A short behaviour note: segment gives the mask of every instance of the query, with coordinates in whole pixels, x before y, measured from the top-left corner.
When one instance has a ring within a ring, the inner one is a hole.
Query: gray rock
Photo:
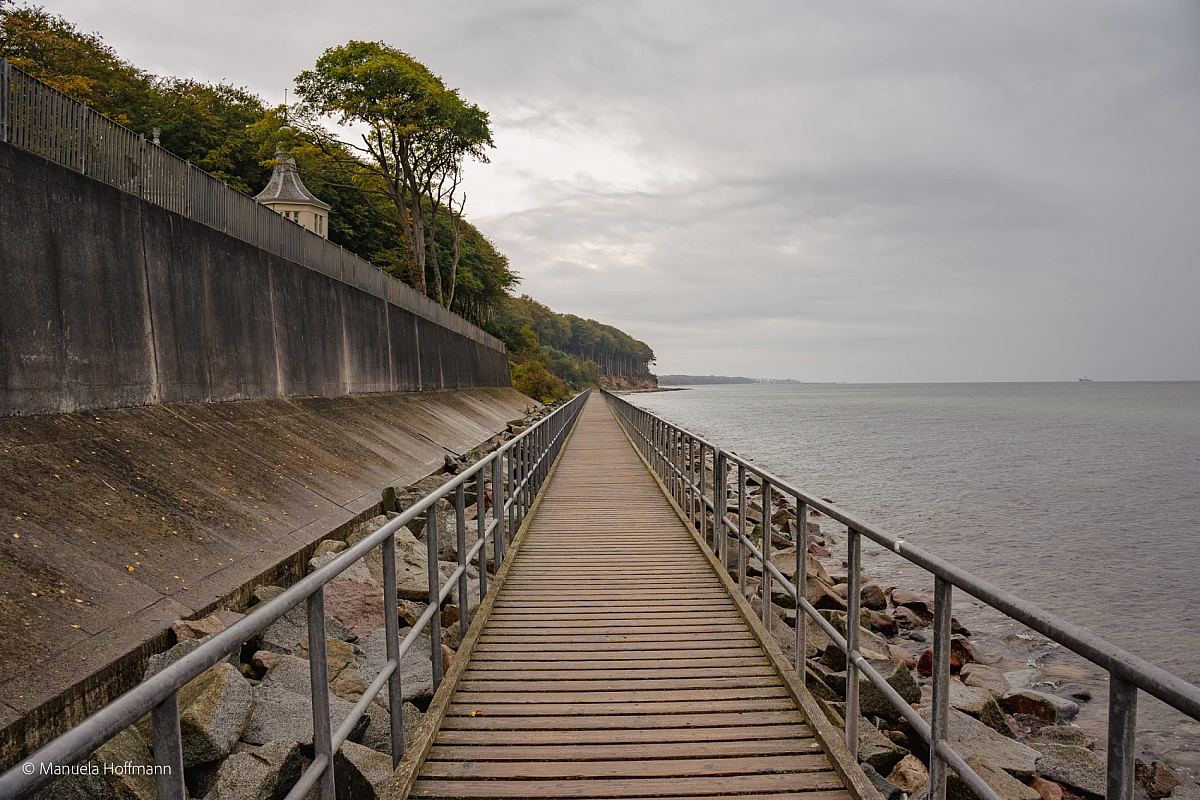
[[[1039,752],[1004,736],[988,727],[981,722],[955,709],[951,709],[948,727],[948,741],[965,759],[976,755],[990,762],[995,766],[1022,780],[1032,777],[1035,771]],[[931,721],[931,709],[924,708],[918,712],[927,723]]]
[[[1090,737],[1077,727],[1069,726],[1047,726],[1042,728],[1034,734],[1034,739],[1050,743],[1074,745],[1088,749],[1093,749],[1096,744],[1096,740]]]
[[[306,604],[302,602],[264,630],[260,638],[260,649],[286,654],[297,655],[302,651],[301,643],[308,638],[307,613]],[[326,613],[326,637],[348,642],[356,641],[359,636],[335,618]]]
[[[970,663],[962,667],[961,674],[964,685],[986,689],[997,701],[1013,689],[1002,672],[994,667],[976,663]]]
[[[1006,735],[1010,733],[1008,722],[993,696],[984,688],[967,686],[953,679],[950,683],[950,705],[955,708],[976,718],[992,729]]]
[[[882,796],[886,800],[902,800],[905,796],[903,791],[897,786],[886,779],[876,770],[869,764],[863,764],[862,769],[868,780]]]
[[[197,649],[213,637],[209,635],[198,639],[185,639],[163,652],[150,656],[143,678],[144,681],[157,674],[167,667],[177,662],[189,653]],[[235,651],[226,656],[225,660],[236,668],[240,665],[239,652]]]
[[[1037,763],[1037,770],[1043,777],[1095,795],[1105,796],[1107,786],[1105,760],[1092,751],[1080,746],[1034,741],[1031,746],[1040,754]]]
[[[1030,689],[1012,690],[1001,698],[1000,704],[1008,713],[1026,715],[1046,724],[1052,725],[1069,721],[1078,713],[1079,705],[1067,699]]]
[[[303,762],[300,744],[295,741],[281,740],[233,754],[222,763],[213,790],[206,800],[282,800],[302,774]]]
[[[384,797],[387,786],[393,774],[393,768],[391,756],[352,742],[346,742],[335,756],[335,773],[338,786],[337,796],[339,800],[379,800]]]
[[[153,763],[153,758],[146,743],[135,729],[131,728],[123,731],[97,749],[86,762],[94,766],[96,774],[72,775],[63,777],[51,783],[34,795],[34,800],[156,800],[157,795],[153,776],[148,774],[116,774],[104,772],[104,765],[123,765],[129,762],[136,766],[150,767]]]
[[[400,666],[403,700],[425,702],[433,697],[432,665],[430,661],[431,644],[428,635],[421,635],[401,660]],[[359,645],[361,652],[356,655],[360,671],[367,682],[372,682],[382,669],[387,660],[385,631],[379,630],[366,637]],[[386,684],[378,696],[381,702],[389,708],[389,690]],[[409,629],[402,629],[400,633],[402,642]]]
[[[882,775],[886,775],[908,754],[907,750],[898,746],[876,728],[867,719],[859,719],[859,737],[858,758],[861,763],[869,764]]]
[[[184,766],[188,767],[217,760],[229,754],[249,720],[253,706],[253,692],[246,678],[231,665],[222,662],[186,684],[179,693],[180,721]]]
[[[313,736],[312,725],[312,708],[310,696],[298,694],[283,688],[261,685],[254,688],[255,705],[249,722],[242,734],[242,741],[252,745],[264,745],[274,741],[287,740],[296,740],[307,750],[311,749]],[[333,730],[337,728],[353,709],[352,703],[331,695],[329,700]],[[350,740],[359,741],[369,722],[365,714],[351,732]]]
[[[1200,784],[1190,781],[1184,781],[1174,788],[1170,796],[1170,800],[1200,800]]]
[[[370,581],[374,580],[372,574],[364,563],[364,559],[359,559],[346,568],[339,576],[359,580]],[[308,563],[310,572],[315,571],[338,558],[339,553],[329,552],[313,557]]]
[[[900,696],[908,703],[914,703],[920,700],[921,692],[913,677],[911,672],[904,662],[897,659],[888,659],[884,660],[868,659],[869,663]],[[899,720],[900,713],[890,700],[864,675],[859,676],[860,711],[864,714],[872,714],[892,720]]]
[[[368,685],[359,671],[356,658],[349,645],[337,643],[341,648],[328,651],[327,663],[330,689],[336,695],[347,701],[356,702]],[[264,675],[261,685],[274,688],[280,688],[305,696],[310,694],[311,669],[309,660],[282,654],[276,663]]]
[[[1037,791],[1027,786],[988,760],[975,755],[967,759],[967,763],[986,784],[1003,800],[1041,800]],[[947,800],[976,800],[976,796],[953,770],[949,770],[947,784]]]
[[[391,754],[390,712],[378,702],[372,702],[368,708],[367,712],[370,722],[360,742],[364,745],[382,753]],[[409,702],[404,702],[403,709],[404,742],[413,742],[417,730],[424,715],[416,706]]]

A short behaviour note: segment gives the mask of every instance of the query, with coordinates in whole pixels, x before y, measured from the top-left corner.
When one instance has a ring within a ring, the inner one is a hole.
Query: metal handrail
[[[363,259],[260,204],[250,197],[125,127],[9,63],[6,57],[0,55],[0,142],[6,142],[115,187],[369,293],[493,349],[504,352],[503,342]]]
[[[930,747],[931,800],[945,800],[946,766],[953,769],[978,798],[999,800],[994,792],[948,743],[951,618],[953,586],[1108,671],[1110,679],[1108,722],[1107,800],[1133,799],[1137,693],[1139,688],[1193,719],[1200,720],[1200,688],[1160,668],[897,537],[676,425],[602,389],[603,396],[693,525],[708,543],[710,526],[713,553],[729,568],[728,535],[719,535],[716,521],[737,540],[739,584],[745,592],[745,551],[760,559],[763,566],[762,609],[764,624],[770,625],[770,594],[773,579],[796,600],[796,604],[847,656],[845,733],[847,747],[857,756],[858,671],[891,702]],[[857,649],[861,577],[861,540],[863,535],[935,576],[932,723],[927,723],[886,682]],[[847,526],[847,621],[845,637],[806,600],[807,512],[810,507]],[[796,578],[794,584],[770,561],[771,494],[775,489],[796,499]],[[745,530],[747,474],[756,475],[762,484],[763,534],[761,550],[753,545]],[[796,668],[799,673],[804,665],[806,626],[796,619]],[[728,517],[730,465],[736,468],[737,524]],[[706,497],[708,468],[712,468],[712,498]]]
[[[403,707],[399,663],[427,627],[430,632],[430,653],[435,691],[443,677],[440,606],[458,583],[461,629],[465,634],[470,619],[467,578],[468,563],[478,560],[480,599],[488,592],[486,543],[494,537],[493,569],[498,571],[509,542],[540,491],[591,390],[581,393],[433,491],[378,529],[249,614],[0,775],[0,797],[18,800],[29,796],[55,777],[39,768],[40,764],[75,765],[147,713],[151,713],[154,764],[171,768],[155,774],[158,800],[183,800],[185,796],[178,694],[186,684],[228,656],[302,602],[306,602],[313,715],[314,759],[287,796],[288,800],[300,800],[316,785],[320,800],[335,800],[333,757],[385,684],[389,687],[390,727],[393,765],[398,765],[404,751]],[[382,547],[387,662],[337,730],[331,730],[323,587],[377,547]],[[395,533],[425,513],[430,605],[401,641],[396,601]],[[452,495],[455,508],[458,566],[442,585],[439,567],[440,538],[437,502]],[[473,477],[476,482],[476,543],[466,550],[465,487]],[[486,522],[485,481],[490,479],[493,498],[491,520]]]

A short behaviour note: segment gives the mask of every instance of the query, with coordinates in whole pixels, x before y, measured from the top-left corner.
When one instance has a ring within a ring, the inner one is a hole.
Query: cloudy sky
[[[555,309],[609,322],[648,342],[659,356],[658,371],[844,381],[1060,380],[1200,379],[1200,2],[1167,0],[815,2],[574,2],[542,0],[311,2],[44,0],[47,7],[100,34],[125,57],[153,72],[243,84],[274,103],[324,48],[353,39],[382,39],[414,55],[492,114],[497,144],[491,163],[469,171],[468,215],[508,254],[528,293]]]

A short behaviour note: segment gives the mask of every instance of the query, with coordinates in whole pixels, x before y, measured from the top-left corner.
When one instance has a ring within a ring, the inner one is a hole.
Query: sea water
[[[627,396],[632,402],[741,455],[818,496],[830,498],[857,515],[1193,683],[1200,683],[1200,383],[1083,383],[860,385],[784,384],[721,385]],[[1200,725],[1141,695],[1139,740],[1147,751],[1194,770],[1200,769]],[[879,547],[864,546],[864,569],[879,583],[933,591],[930,576]],[[982,635],[988,648],[1000,647],[1004,636],[1028,631],[957,592],[955,615]],[[1085,705],[1079,722],[1102,737],[1106,688],[1102,672],[1091,671],[1095,700]],[[1044,648],[1029,655],[1031,668],[1064,658]],[[845,556],[842,537],[834,549],[834,556]],[[826,517],[823,527],[838,530]]]

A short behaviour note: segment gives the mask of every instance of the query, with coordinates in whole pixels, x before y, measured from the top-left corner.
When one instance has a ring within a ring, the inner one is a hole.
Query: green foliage
[[[513,387],[526,395],[545,403],[553,403],[571,396],[571,391],[563,382],[549,371],[542,360],[531,360],[523,363],[510,362],[510,371]]]
[[[547,403],[567,396],[570,388],[596,386],[601,375],[645,375],[654,351],[618,329],[579,317],[559,314],[526,296],[510,297],[520,278],[490,240],[462,217],[462,195],[456,200],[464,157],[485,161],[493,143],[488,112],[464,100],[421,62],[381,42],[352,42],[327,50],[312,69],[301,74],[296,83],[306,106],[269,108],[256,94],[236,86],[152,75],[121,59],[96,33],[81,32],[73,23],[38,6],[20,6],[11,0],[0,0],[0,50],[18,67],[147,137],[158,126],[163,147],[246,193],[256,194],[268,181],[278,147],[294,156],[308,188],[332,206],[328,238],[424,292],[428,276],[433,297],[503,340],[511,355],[514,387]],[[342,123],[366,123],[370,133],[363,148],[340,142],[319,125],[319,114],[328,112]]]

